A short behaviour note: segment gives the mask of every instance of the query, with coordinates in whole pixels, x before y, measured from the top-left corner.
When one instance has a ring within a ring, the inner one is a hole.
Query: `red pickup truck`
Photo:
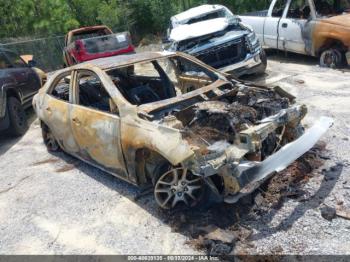
[[[119,55],[129,53],[134,53],[134,47],[131,40],[129,32],[117,33],[113,33],[111,29],[106,26],[102,25],[100,26],[95,26],[79,28],[68,32],[65,38],[65,45],[63,53],[64,65],[66,67],[79,63],[99,58]]]

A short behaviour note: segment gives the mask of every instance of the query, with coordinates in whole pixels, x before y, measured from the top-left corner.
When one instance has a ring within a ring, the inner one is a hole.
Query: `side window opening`
[[[311,13],[311,10],[308,1],[302,0],[292,0],[292,1],[288,10],[287,17],[288,18],[303,19],[307,19],[310,17]]]
[[[285,0],[277,0],[273,8],[272,15],[272,17],[282,17],[287,1]]]
[[[207,85],[209,85],[218,79],[218,76],[212,72],[188,60],[181,57],[177,57],[172,59],[171,58],[172,63],[175,67],[177,72],[178,78],[178,86],[180,89],[182,94],[190,92]]]
[[[18,68],[20,68],[27,67],[26,63],[17,55],[14,53],[10,52],[6,52],[6,55],[11,63],[13,67]]]
[[[77,94],[78,99],[77,103],[83,106],[101,111],[116,114],[118,114],[118,110],[116,106],[105,89],[99,77],[95,73],[88,71],[82,71],[78,73],[77,82],[78,87]]]
[[[0,69],[4,69],[12,67],[12,65],[8,62],[7,58],[2,54],[4,53],[0,53]]]
[[[348,0],[315,0],[315,6],[317,15],[322,17],[325,16],[332,16],[341,14],[345,12],[348,13],[350,9],[350,1]]]
[[[125,98],[131,103],[135,105],[139,105],[164,100],[176,96],[175,88],[173,83],[163,69],[159,64],[158,61],[147,62],[137,63],[133,65],[114,69],[107,72],[111,77],[113,81]]]
[[[64,101],[69,102],[69,96],[70,86],[71,76],[70,78],[71,72],[67,72],[67,73],[63,75],[59,78],[56,81],[53,85],[53,87],[51,90],[51,95],[56,98]]]

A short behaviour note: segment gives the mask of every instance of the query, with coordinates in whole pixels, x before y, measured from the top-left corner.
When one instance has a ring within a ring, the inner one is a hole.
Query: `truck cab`
[[[319,57],[321,66],[334,67],[339,67],[350,61],[350,55],[349,51],[350,43],[350,0],[272,0],[267,8],[261,11],[248,13],[240,17],[243,22],[252,26],[264,47]]]

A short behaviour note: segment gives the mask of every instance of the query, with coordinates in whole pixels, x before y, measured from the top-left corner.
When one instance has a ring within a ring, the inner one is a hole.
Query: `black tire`
[[[258,67],[256,74],[258,75],[262,75],[266,73],[265,72],[267,67],[267,57],[266,53],[264,49],[262,49],[260,53],[260,57],[261,63]]]
[[[55,152],[60,151],[60,148],[58,143],[48,126],[42,123],[42,133],[43,141],[46,147],[49,152]]]
[[[320,66],[323,67],[333,68],[333,69],[337,68],[341,68],[343,65],[343,54],[338,49],[332,48],[330,49],[328,49],[322,52],[320,58]]]
[[[9,128],[7,132],[9,135],[14,136],[21,136],[28,130],[28,126],[27,117],[22,105],[18,99],[14,97],[8,97],[7,100],[7,108],[9,116],[10,124]]]

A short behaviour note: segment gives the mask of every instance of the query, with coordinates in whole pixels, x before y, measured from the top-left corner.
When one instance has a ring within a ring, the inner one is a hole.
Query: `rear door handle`
[[[282,28],[287,28],[288,27],[288,23],[282,23]]]

